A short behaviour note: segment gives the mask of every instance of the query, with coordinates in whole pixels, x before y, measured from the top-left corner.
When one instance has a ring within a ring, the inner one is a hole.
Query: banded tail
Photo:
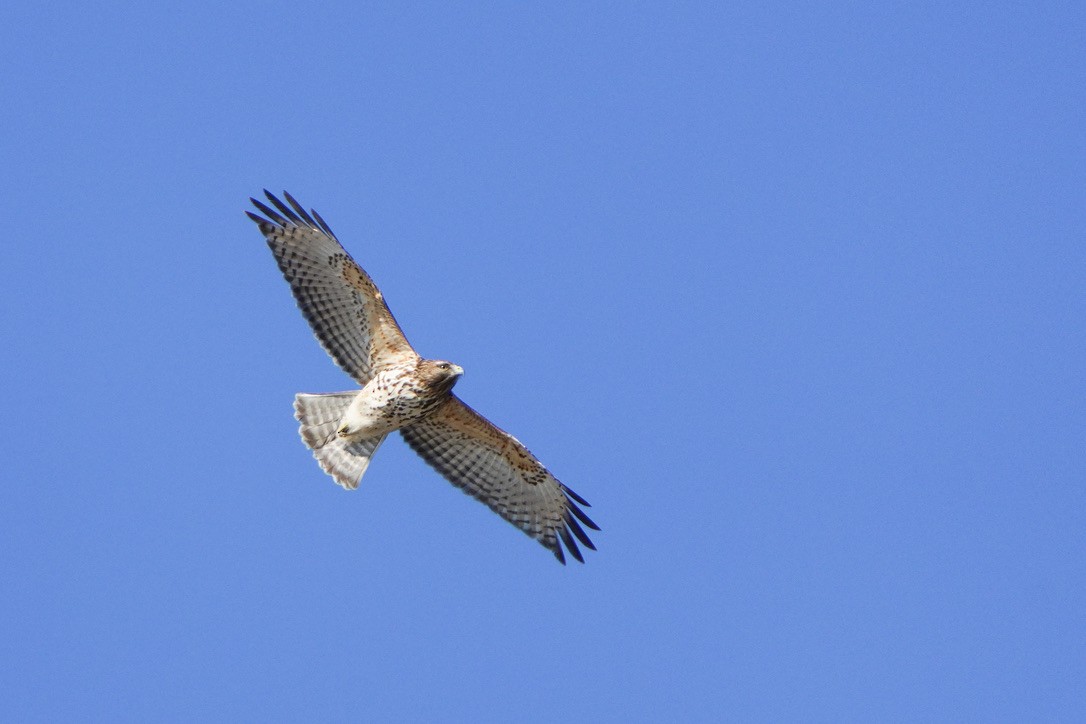
[[[322,469],[346,489],[356,489],[376,450],[385,439],[385,435],[358,441],[350,441],[337,436],[336,432],[340,422],[352,400],[358,395],[357,391],[317,394],[297,394],[294,401],[295,417],[300,423],[299,432],[303,441],[312,451]]]

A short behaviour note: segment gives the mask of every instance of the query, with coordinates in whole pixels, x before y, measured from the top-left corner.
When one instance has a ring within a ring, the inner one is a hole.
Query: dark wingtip
[[[334,239],[336,238],[334,233],[326,222],[315,209],[310,209],[311,213],[317,222],[321,230],[327,234],[330,237]]]
[[[248,211],[245,211],[246,215],[254,222],[257,224],[259,230],[266,236],[267,236],[273,233],[277,227],[266,219],[258,215]]]
[[[588,516],[573,502],[569,500],[568,505],[568,510],[585,525],[594,530],[599,531],[600,527],[592,521],[592,519]]]
[[[249,198],[254,205],[259,210],[272,222],[281,226],[285,226],[289,223],[285,218],[262,202],[253,198]]]
[[[284,189],[283,194],[284,197],[294,210],[310,227],[317,228],[318,226],[314,220],[299,202]]]
[[[566,520],[567,525],[574,535],[583,545],[592,550],[597,550],[588,536],[577,522],[576,518],[567,513]]]
[[[576,543],[571,536],[567,527],[562,526],[558,531],[562,541],[572,556],[581,563],[584,564],[584,559]]]
[[[286,217],[296,224],[300,224],[302,221],[300,217],[290,207],[275,196],[265,190],[265,193],[267,197],[276,208]]]
[[[587,507],[591,507],[591,504],[584,499],[571,489],[563,485],[562,487],[564,491],[567,495],[578,503]]]
[[[560,544],[556,540],[552,549],[551,547],[552,552],[560,564],[561,563],[564,567],[566,564],[565,557]]]

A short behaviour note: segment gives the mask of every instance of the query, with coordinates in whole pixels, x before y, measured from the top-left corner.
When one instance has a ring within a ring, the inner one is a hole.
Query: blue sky
[[[19,2],[0,11],[0,173],[7,227],[0,301],[7,424],[0,442],[0,687],[5,720],[411,720],[482,721],[1081,720],[1086,714],[1086,413],[1086,13],[1075,3],[871,4],[349,4],[306,7],[288,3],[44,5]],[[358,492],[345,493],[323,475],[297,437],[292,394],[351,387],[313,339],[258,232],[242,212],[264,186],[317,208],[377,282],[417,350],[464,366],[458,394],[525,442],[559,477],[593,504],[599,551],[568,567],[439,478],[397,438],[382,447]]]

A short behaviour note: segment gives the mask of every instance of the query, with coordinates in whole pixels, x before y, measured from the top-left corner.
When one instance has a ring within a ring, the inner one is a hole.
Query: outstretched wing
[[[494,511],[551,550],[563,565],[565,560],[560,540],[578,562],[585,562],[573,536],[589,549],[596,549],[578,522],[594,530],[600,530],[576,504],[590,506],[585,500],[563,485],[517,440],[496,427],[453,395],[435,411],[421,421],[400,430],[407,444],[449,481],[488,506]]]
[[[370,380],[375,370],[386,365],[411,363],[417,357],[384,301],[380,292],[370,277],[346,252],[324,220],[314,211],[310,215],[288,192],[283,194],[290,206],[264,190],[274,209],[255,199],[250,199],[265,217],[246,211],[264,235],[284,276],[289,283],[298,305],[323,347],[341,368],[363,386]]]

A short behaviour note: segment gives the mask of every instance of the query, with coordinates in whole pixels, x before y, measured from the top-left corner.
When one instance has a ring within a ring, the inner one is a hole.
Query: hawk
[[[263,216],[246,211],[265,237],[300,309],[327,354],[362,387],[356,391],[295,395],[294,408],[302,440],[327,474],[346,489],[356,489],[378,447],[389,433],[398,430],[408,445],[441,475],[549,549],[565,565],[564,546],[577,561],[585,562],[576,541],[595,551],[595,547],[581,525],[600,530],[578,505],[590,507],[584,499],[558,481],[523,444],[462,402],[451,390],[464,370],[451,362],[421,358],[409,343],[371,278],[348,254],[316,210],[307,211],[286,191],[286,203],[264,190],[271,207],[255,199],[250,199]]]

